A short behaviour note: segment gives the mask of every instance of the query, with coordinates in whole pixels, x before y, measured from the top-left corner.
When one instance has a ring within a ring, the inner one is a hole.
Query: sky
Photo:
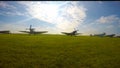
[[[0,1],[0,31],[5,30],[9,30],[13,33],[19,33],[19,31],[22,31],[27,29],[31,24],[34,29],[35,27],[35,31],[48,31],[48,33],[53,34],[59,34],[62,32],[71,32],[75,29],[80,31],[78,31],[79,33],[88,34],[101,33],[105,32],[108,34],[112,34],[114,33],[119,35],[120,33],[120,8],[119,10],[120,5],[120,1]]]

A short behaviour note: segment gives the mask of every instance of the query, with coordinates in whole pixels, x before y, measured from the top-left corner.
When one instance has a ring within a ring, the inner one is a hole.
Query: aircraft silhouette
[[[33,29],[31,24],[29,30],[30,31],[19,31],[22,32],[32,34],[38,34],[47,33],[49,31],[35,31],[34,27]]]
[[[6,31],[0,31],[0,34],[10,34],[10,31],[8,30],[4,30]]]
[[[94,36],[105,37],[115,37],[115,34],[112,34],[106,35],[106,33],[101,33],[103,34],[97,34],[91,35],[89,36]]]
[[[70,35],[71,36],[75,36],[80,34],[82,33],[77,33],[78,30],[73,29],[75,30],[69,33],[65,32],[62,32],[60,33],[65,34],[69,36]]]
[[[106,37],[115,37],[115,34],[109,34],[111,35],[106,35]]]
[[[92,36],[97,36],[102,37],[106,35],[106,33],[101,33],[103,34],[95,34]]]

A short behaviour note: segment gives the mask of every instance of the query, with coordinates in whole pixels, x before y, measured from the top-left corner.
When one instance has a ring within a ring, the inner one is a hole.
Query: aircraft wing
[[[74,34],[65,32],[61,32],[62,34],[71,35],[78,35],[83,33],[76,33]]]
[[[106,35],[106,37],[114,37],[115,35],[116,34],[112,34],[110,35]]]
[[[71,33],[63,32],[61,32],[62,34],[71,35]]]
[[[49,31],[35,31],[34,34],[38,34],[47,33]]]
[[[29,31],[20,31],[18,32],[30,33]]]

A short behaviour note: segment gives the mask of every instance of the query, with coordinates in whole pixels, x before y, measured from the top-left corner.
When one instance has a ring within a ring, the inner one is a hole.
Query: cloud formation
[[[15,4],[17,2],[4,1],[0,1],[0,6],[1,10],[0,11],[0,15],[7,16],[17,16],[15,15],[20,16],[26,16],[26,13],[25,12],[23,13],[18,10],[19,9],[18,6],[13,5]],[[13,3],[14,3],[14,4],[13,4]]]
[[[8,2],[2,1],[0,1],[0,8],[12,9],[16,9],[16,7],[12,5],[8,4]]]
[[[86,11],[87,9],[82,6],[78,6],[77,3],[78,2],[70,2],[66,1],[64,2],[20,2],[18,3],[24,5],[28,8],[25,9],[27,10],[29,15],[40,20],[47,22],[51,24],[54,24],[56,29],[59,30],[70,31],[72,30],[82,23],[86,17]]]
[[[105,16],[107,17],[103,16],[101,17],[97,20],[96,21],[96,22],[101,23],[110,23],[119,22],[120,24],[120,18],[115,15],[111,15],[109,16]]]

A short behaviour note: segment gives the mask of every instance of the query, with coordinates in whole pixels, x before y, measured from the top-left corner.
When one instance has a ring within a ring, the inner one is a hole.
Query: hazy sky
[[[101,33],[105,32],[108,34],[113,33],[120,34],[120,2],[118,1],[0,1],[0,30],[9,30],[12,32],[17,32],[23,30],[27,30],[25,29],[30,27],[28,26],[32,24],[36,31],[43,31],[41,30],[49,31],[49,33],[59,33],[64,31],[69,32],[73,31],[74,29],[74,28],[79,30],[80,33],[88,34],[95,33]]]

